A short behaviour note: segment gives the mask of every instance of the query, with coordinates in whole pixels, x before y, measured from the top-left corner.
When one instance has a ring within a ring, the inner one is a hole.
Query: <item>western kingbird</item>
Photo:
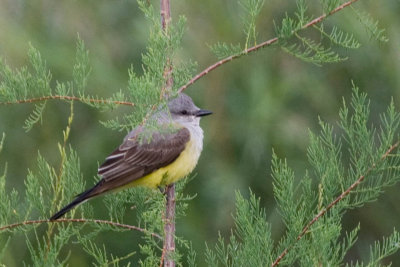
[[[173,183],[186,176],[193,170],[196,165],[203,147],[203,131],[199,125],[200,117],[212,114],[212,112],[198,108],[193,102],[191,98],[182,92],[178,97],[168,102],[168,107],[161,108],[151,118],[156,125],[155,130],[151,131],[149,126],[138,126],[127,135],[121,145],[107,157],[105,161],[98,169],[98,173],[102,178],[95,186],[80,194],[69,204],[52,216],[49,220],[56,220],[79,204],[104,193],[129,187],[140,186],[155,188]]]

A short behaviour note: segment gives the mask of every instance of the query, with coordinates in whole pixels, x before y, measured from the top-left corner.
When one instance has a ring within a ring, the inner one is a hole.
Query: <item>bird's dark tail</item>
[[[90,189],[76,196],[76,198],[70,203],[64,207],[59,211],[53,215],[50,219],[52,221],[59,219],[61,217],[66,213],[78,205],[84,202],[97,195],[95,192],[95,191],[100,183],[100,182]]]

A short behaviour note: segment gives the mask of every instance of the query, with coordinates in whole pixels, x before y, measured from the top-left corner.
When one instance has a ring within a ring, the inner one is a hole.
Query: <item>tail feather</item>
[[[78,205],[84,202],[97,195],[94,191],[98,186],[101,183],[98,183],[92,188],[78,195],[77,196],[73,201],[64,207],[59,211],[53,215],[50,219],[52,221],[56,220],[60,218],[66,213]]]

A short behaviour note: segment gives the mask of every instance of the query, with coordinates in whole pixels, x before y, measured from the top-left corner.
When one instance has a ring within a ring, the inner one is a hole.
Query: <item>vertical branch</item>
[[[171,256],[175,250],[175,239],[174,241],[175,233],[175,184],[171,184],[166,187],[165,196],[166,194],[166,209],[165,213],[164,234],[164,242],[160,266],[164,263],[164,267],[175,267],[175,263]],[[161,91],[160,95],[160,99],[169,96],[172,86],[173,82],[172,75],[172,66],[171,59],[168,57],[165,63],[164,75],[165,83]],[[160,0],[160,6],[161,24],[165,35],[168,39],[168,30],[169,24],[171,20],[170,7],[170,0]]]
[[[175,239],[174,241],[175,233],[175,203],[176,205],[175,196],[175,183],[167,186],[165,191],[166,197],[166,211],[165,218],[164,233],[165,237],[164,240],[163,255],[162,260],[164,260],[164,267],[175,267],[175,262],[171,259],[170,254],[175,251]],[[165,259],[163,258],[165,254]]]
[[[168,27],[171,20],[170,11],[170,1],[168,0],[160,0],[160,4],[161,22],[163,30],[167,33],[168,31]]]
[[[171,94],[172,84],[173,86],[172,69],[172,64],[171,60],[168,56],[165,63],[165,64],[163,76],[165,83],[161,90],[160,96],[160,100],[164,99],[168,99],[168,98]],[[169,25],[171,21],[170,4],[170,0],[160,0],[160,7],[161,23],[162,27],[165,37],[168,41],[169,39]],[[169,44],[164,48],[168,50],[169,46]]]

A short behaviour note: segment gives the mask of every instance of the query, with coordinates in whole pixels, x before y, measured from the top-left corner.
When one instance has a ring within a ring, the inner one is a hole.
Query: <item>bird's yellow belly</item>
[[[191,140],[186,144],[185,148],[181,153],[176,160],[167,166],[161,168],[147,175],[128,184],[126,187],[143,186],[152,188],[156,188],[160,186],[167,185],[175,182],[181,179],[190,174],[197,164],[201,151],[195,143],[191,137]]]

